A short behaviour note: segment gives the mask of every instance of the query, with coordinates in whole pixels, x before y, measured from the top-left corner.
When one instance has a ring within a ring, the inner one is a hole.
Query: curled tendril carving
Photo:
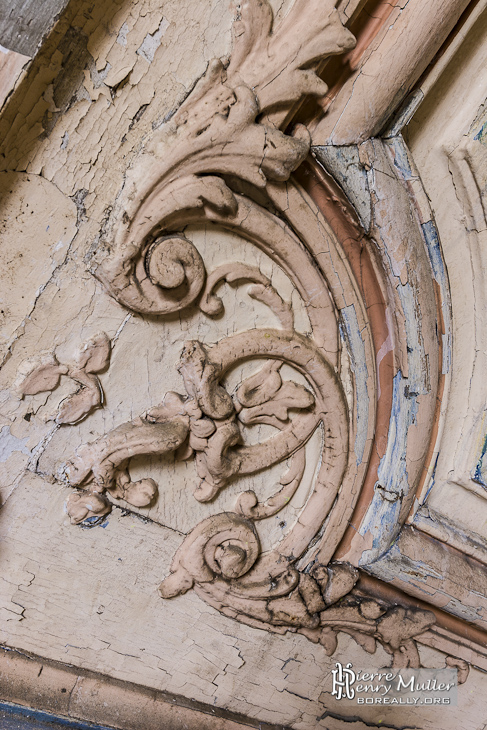
[[[80,447],[75,456],[64,468],[64,475],[71,485],[78,486],[89,483],[98,495],[107,491],[116,496],[126,495],[129,483],[127,463],[132,456],[139,454],[161,454],[177,450],[187,441],[187,456],[194,454],[201,483],[196,487],[195,496],[200,501],[209,501],[236,475],[251,474],[273,465],[300,451],[330,409],[334,415],[327,428],[330,439],[343,444],[347,442],[347,412],[340,386],[330,366],[310,341],[297,333],[266,329],[245,332],[226,338],[209,350],[198,341],[188,342],[182,352],[179,368],[186,390],[186,396],[168,392],[163,402],[130,423],[123,424],[94,442]],[[266,359],[263,369],[243,383],[233,399],[221,383],[226,373],[238,363],[256,357]],[[323,468],[327,473],[330,490],[336,495],[346,464],[346,447],[329,457]],[[278,434],[259,444],[244,445],[240,425],[263,423],[277,427]],[[309,378],[316,395],[307,388],[291,381],[283,381],[278,371],[283,362],[291,364]],[[302,456],[295,455],[301,465],[288,480],[295,491],[303,470]],[[294,418],[290,418],[290,410],[299,412]]]
[[[322,58],[353,48],[356,39],[343,26],[331,0],[306,0],[308,12],[314,12],[314,23],[302,23],[301,2],[297,2],[283,21],[275,25],[268,0],[243,0],[240,10],[240,18],[234,25],[233,53],[230,64],[214,59],[191,93],[171,120],[158,130],[137,164],[128,173],[127,179],[106,230],[109,253],[94,272],[112,296],[130,309],[143,313],[162,314],[184,309],[196,299],[203,285],[204,268],[195,247],[175,230],[189,221],[195,211],[202,210],[210,221],[215,213],[235,218],[238,208],[237,197],[220,175],[233,175],[262,190],[269,181],[286,181],[309,153],[310,135],[304,125],[298,125],[290,136],[283,131],[290,108],[307,95],[324,95],[328,86],[316,75],[316,65]],[[298,41],[296,27],[301,28]]]
[[[223,613],[250,625],[279,632],[283,630],[298,631],[315,643],[320,643],[328,655],[333,654],[337,646],[337,633],[341,631],[349,634],[369,653],[375,652],[378,641],[392,656],[394,667],[419,666],[420,660],[414,637],[422,633],[436,621],[432,612],[392,607],[371,599],[363,599],[353,590],[358,578],[358,571],[347,563],[334,562],[326,566],[315,563],[308,572],[299,571],[294,566],[269,561],[269,554],[259,564],[257,560],[260,552],[258,539],[252,522],[235,514],[223,513],[208,518],[197,526],[187,537],[176,554],[171,567],[171,574],[160,584],[159,593],[165,599],[179,595],[194,587],[201,597]]]
[[[161,454],[184,448],[187,457],[194,456],[200,481],[193,496],[205,503],[239,475],[252,474],[292,456],[289,471],[281,478],[282,488],[263,503],[252,490],[238,495],[234,512],[212,515],[195,527],[184,540],[173,561],[170,573],[160,586],[160,595],[167,600],[193,588],[202,598],[222,612],[248,624],[274,631],[299,631],[331,653],[335,650],[338,630],[348,632],[366,651],[374,651],[378,641],[391,653],[396,666],[419,664],[419,656],[413,638],[434,623],[434,615],[423,611],[408,612],[370,600],[363,601],[354,590],[359,572],[347,563],[322,564],[305,558],[309,544],[326,518],[339,491],[347,465],[348,445],[348,414],[344,395],[333,368],[309,339],[292,330],[261,329],[244,332],[225,338],[210,349],[197,340],[185,344],[179,367],[187,395],[168,393],[162,403],[90,444],[82,446],[64,468],[64,477],[70,485],[85,488],[68,499],[68,512],[75,524],[90,516],[103,515],[112,508],[107,496],[118,497],[135,506],[147,506],[157,495],[157,485],[147,478],[132,484],[128,470],[129,459],[136,454]],[[326,431],[324,455],[313,490],[294,528],[272,551],[262,554],[255,522],[278,513],[293,496],[302,479],[305,463],[305,443],[321,423]],[[227,372],[240,362],[254,358],[265,359],[262,368],[241,383],[232,397],[222,384]],[[277,433],[258,445],[245,445],[241,426],[257,423],[273,426]],[[303,373],[309,386],[283,379],[280,372],[284,362]],[[256,273],[245,270],[245,278],[257,279]],[[259,285],[272,289],[268,281]]]

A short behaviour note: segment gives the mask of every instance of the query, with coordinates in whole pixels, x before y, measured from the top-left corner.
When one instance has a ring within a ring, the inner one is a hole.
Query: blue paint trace
[[[429,495],[435,483],[437,466],[439,457],[439,453],[438,453],[435,460],[434,465],[430,479],[430,483],[429,485],[426,493],[423,500],[423,505],[427,500]]]
[[[487,489],[487,434],[484,439],[481,451],[480,457],[473,472],[472,477],[473,481],[477,483],[485,489]]]
[[[403,141],[402,137],[398,136],[387,140],[394,151],[394,165],[399,171],[401,173],[405,180],[411,180],[414,175],[411,168],[407,149]]]
[[[113,730],[113,728],[90,723],[71,720],[42,711],[32,709],[9,703],[0,702],[0,728],[3,730],[62,730],[66,729],[77,730]]]
[[[451,320],[448,296],[448,284],[446,270],[444,265],[438,233],[435,225],[433,221],[429,221],[421,225],[422,231],[434,276],[441,289],[442,295],[442,313],[445,333],[442,337],[442,374],[446,374],[450,371],[451,365]]]
[[[409,378],[405,379],[399,370],[393,381],[393,396],[387,450],[381,460],[378,471],[378,481],[375,486],[375,493],[360,531],[362,535],[369,533],[373,536],[372,549],[364,551],[359,565],[366,565],[378,559],[382,553],[386,551],[390,544],[390,538],[398,524],[398,518],[404,496],[408,494],[409,484],[406,462],[407,439],[409,427],[415,423],[418,410],[417,397],[423,389],[413,390],[411,372]]]
[[[98,516],[94,515],[86,518],[79,524],[82,529],[91,529],[98,526],[105,528],[108,526],[109,522],[106,515]]]
[[[485,122],[482,126],[479,131],[474,137],[474,139],[482,143],[486,143],[487,141],[487,122]]]
[[[6,462],[14,452],[20,452],[30,456],[31,452],[26,445],[29,440],[29,437],[22,438],[18,438],[11,434],[9,425],[4,425],[0,431],[0,462]]]
[[[442,350],[443,354],[442,373],[444,375],[451,371],[451,317],[449,301],[449,289],[446,269],[443,259],[438,233],[434,221],[430,220],[421,225],[422,232],[434,277],[440,287],[442,303],[442,313],[445,333],[442,337]],[[401,136],[387,140],[394,151],[394,164],[406,182],[415,179],[416,175],[411,168],[408,151]],[[487,121],[475,138],[483,141],[484,132],[487,132]]]
[[[377,561],[386,553],[399,530],[398,518],[403,501],[410,491],[409,476],[407,472],[406,458],[409,427],[416,425],[420,397],[430,393],[428,362],[422,338],[420,305],[417,300],[417,292],[408,283],[396,286],[403,313],[407,350],[408,378],[399,370],[393,381],[393,398],[386,452],[380,462],[374,496],[360,528],[360,534],[372,536],[372,548],[363,552],[359,565],[368,566]],[[451,366],[451,319],[448,280],[437,231],[433,219],[421,224],[421,230],[432,273],[441,293],[441,311],[444,332],[438,332],[442,346],[442,373],[449,373]],[[387,141],[394,153],[394,166],[405,181],[417,180],[417,174],[410,162],[407,149],[399,135]]]

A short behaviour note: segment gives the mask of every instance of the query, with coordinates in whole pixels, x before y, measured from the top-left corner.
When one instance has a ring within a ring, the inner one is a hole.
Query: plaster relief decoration
[[[63,399],[55,415],[47,420],[54,420],[57,425],[66,424],[72,425],[83,419],[94,409],[103,405],[103,392],[97,374],[107,369],[110,359],[110,341],[105,333],[99,333],[83,343],[77,348],[71,363],[64,364],[59,362],[54,353],[41,354],[23,362],[19,370],[17,379],[14,384],[13,389],[21,399],[28,395],[34,395],[44,392],[51,392],[57,388],[62,375],[72,379],[79,387],[77,391]]]
[[[247,328],[209,343],[202,338],[187,341],[174,367],[180,374],[181,392],[171,391],[137,417],[78,447],[56,476],[77,491],[68,498],[67,510],[73,524],[108,514],[115,499],[141,509],[154,503],[163,485],[150,478],[132,481],[129,462],[134,456],[176,454],[177,459],[194,459],[199,480],[194,486],[194,498],[206,506],[236,480],[282,464],[284,469],[275,492],[264,500],[252,488],[238,494],[233,510],[210,514],[186,535],[159,590],[164,600],[191,590],[224,614],[245,623],[279,633],[299,632],[331,654],[336,650],[338,631],[349,633],[367,652],[374,652],[378,641],[392,655],[394,667],[420,666],[415,640],[435,623],[434,613],[414,608],[406,609],[364,596],[356,587],[359,571],[349,561],[333,560],[366,478],[373,443],[378,400],[388,394],[378,390],[376,366],[408,330],[400,316],[406,306],[414,310],[410,284],[397,293],[380,269],[389,254],[379,247],[373,267],[382,301],[398,301],[395,322],[389,314],[387,336],[379,343],[367,315],[369,304],[332,226],[291,174],[309,156],[310,136],[304,125],[287,128],[292,110],[306,95],[323,96],[328,88],[315,72],[319,60],[352,48],[355,40],[341,23],[333,2],[318,0],[298,1],[275,28],[267,0],[246,0],[234,28],[233,54],[228,64],[215,59],[172,119],[156,131],[127,175],[91,264],[93,273],[122,307],[150,318],[179,313],[181,321],[197,308],[202,316],[217,320],[226,316],[221,290],[225,284],[250,283],[248,294],[271,310],[279,326]],[[23,368],[16,387],[22,395],[53,389],[63,374],[81,384],[81,390],[61,405],[56,423],[75,424],[101,402],[97,373],[108,364],[109,342],[102,334],[82,347],[73,366],[59,364],[53,355],[43,356]],[[271,259],[292,282],[309,319],[310,334],[297,331],[294,310],[259,267],[234,259],[209,270],[186,228],[205,225],[240,237]],[[318,430],[323,444],[312,485],[296,522],[270,550],[262,551],[258,524],[280,513],[299,490],[306,464],[305,446]],[[435,404],[438,362],[429,357],[424,392],[407,394],[408,417],[428,427]],[[273,428],[272,436],[258,443],[247,442],[247,429],[258,424]],[[413,496],[404,490],[389,501],[404,520]],[[232,391],[226,383],[229,375],[250,362],[254,368]],[[407,354],[404,344],[398,347],[398,390],[407,372]],[[412,457],[420,471],[425,450],[424,428]],[[370,161],[386,153],[370,146]],[[418,395],[423,398],[416,410],[409,404]],[[419,249],[417,271],[427,258]],[[394,274],[404,278],[403,263]],[[297,375],[284,377],[285,368]]]

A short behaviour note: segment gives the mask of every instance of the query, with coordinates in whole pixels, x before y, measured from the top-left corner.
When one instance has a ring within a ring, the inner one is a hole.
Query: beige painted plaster
[[[113,299],[91,275],[92,256],[126,174],[153,135],[176,110],[204,72],[211,57],[227,57],[231,50],[230,25],[236,14],[235,5],[218,0],[190,2],[113,0],[100,6],[81,1],[73,4],[22,81],[22,93],[13,97],[0,120],[2,175],[15,183],[4,202],[6,253],[17,262],[4,270],[11,309],[5,336],[6,356],[0,385],[2,493],[2,576],[0,639],[6,646],[151,689],[173,693],[266,722],[287,725],[299,730],[378,727],[457,727],[479,730],[486,676],[473,669],[469,683],[461,687],[459,706],[439,715],[437,710],[365,710],[360,721],[330,696],[330,680],[335,661],[322,647],[293,632],[278,634],[247,626],[217,612],[192,592],[164,601],[156,589],[189,530],[202,518],[232,506],[237,488],[230,487],[219,504],[203,505],[193,499],[193,464],[140,457],[133,474],[157,479],[164,497],[148,509],[118,504],[102,523],[90,529],[71,524],[64,505],[72,490],[59,480],[59,468],[79,445],[92,441],[159,402],[168,390],[181,390],[181,379],[174,365],[186,340],[200,338],[209,343],[247,328],[249,323],[275,328],[276,316],[259,301],[249,301],[246,286],[224,287],[223,296],[228,318],[210,322],[192,310],[187,318],[174,313],[165,321],[130,313]],[[61,405],[77,391],[73,379],[64,372],[57,387],[20,398],[12,389],[24,362],[40,353],[73,369],[81,347],[103,331],[111,342],[110,370],[99,374],[104,406],[71,427],[56,420]],[[310,325],[305,304],[283,268],[241,238],[211,225],[186,228],[185,234],[212,267],[238,255],[240,262],[260,266],[295,314],[297,333],[307,336]],[[296,520],[307,499],[321,444],[319,431],[307,444],[307,474],[293,502],[263,528],[263,544],[270,547]],[[338,655],[366,668],[383,666],[391,659],[380,646],[370,656],[346,634],[339,634]],[[268,497],[281,473],[280,466],[243,482]],[[420,646],[421,659],[428,666],[443,666],[445,654]],[[347,358],[342,353],[339,365],[351,411],[351,377]],[[228,376],[230,390],[247,374],[244,368]],[[306,380],[290,368],[282,374],[302,385]],[[265,426],[256,428],[251,436],[257,444],[267,433]],[[289,3],[272,3],[277,16],[284,16]],[[66,707],[68,716],[101,719],[96,714],[79,714]],[[83,706],[83,683],[72,701]]]

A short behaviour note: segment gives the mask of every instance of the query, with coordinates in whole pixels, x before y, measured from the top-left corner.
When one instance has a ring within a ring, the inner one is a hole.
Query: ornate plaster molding
[[[170,392],[140,416],[79,447],[57,476],[76,489],[66,505],[73,524],[109,513],[114,498],[143,509],[157,498],[159,486],[152,479],[130,480],[130,459],[137,455],[174,453],[181,459],[195,458],[199,480],[193,496],[202,503],[214,500],[230,481],[290,460],[275,492],[264,501],[251,489],[238,495],[233,511],[208,516],[186,536],[159,591],[168,600],[194,587],[199,596],[223,613],[245,623],[275,632],[298,631],[333,654],[338,631],[346,631],[367,651],[374,652],[378,641],[393,657],[394,666],[419,666],[415,640],[435,624],[434,613],[367,597],[357,590],[358,566],[374,564],[395,539],[410,510],[435,444],[431,431],[443,378],[438,322],[444,323],[445,299],[441,280],[441,258],[425,234],[425,220],[412,201],[415,181],[401,147],[370,140],[355,152],[368,207],[366,230],[351,238],[347,225],[357,232],[357,217],[337,198],[332,201],[332,214],[291,175],[309,155],[310,135],[302,124],[287,130],[290,109],[307,95],[322,96],[328,89],[314,71],[319,60],[352,48],[355,39],[342,25],[332,1],[296,2],[286,18],[275,27],[267,0],[246,0],[234,28],[234,50],[228,65],[216,59],[169,123],[156,132],[128,175],[108,221],[92,272],[121,306],[144,315],[184,315],[194,306],[207,318],[225,314],[217,288],[224,282],[250,282],[249,295],[269,307],[280,324],[274,328],[249,328],[210,345],[198,339],[186,343],[177,366],[182,382],[182,393]],[[225,231],[236,232],[275,262],[294,284],[309,317],[311,334],[305,337],[295,329],[293,309],[258,267],[234,261],[210,270],[185,231],[186,225],[210,223]],[[261,550],[257,523],[279,513],[298,489],[304,472],[306,443],[319,428],[323,437],[319,467],[301,515],[286,535],[266,553]],[[106,357],[94,370],[89,357],[79,361],[76,372],[58,363],[53,355],[29,366],[19,375],[19,391],[26,394],[54,388],[63,373],[82,383],[79,410],[71,398],[69,415],[58,414],[57,424],[75,423],[87,414],[85,372],[91,384],[109,356],[106,342]],[[261,366],[229,393],[224,381],[230,370],[253,359]],[[270,438],[258,444],[245,443],[245,425],[264,424],[276,430]],[[355,511],[361,528],[354,541],[345,533]],[[281,375],[284,364],[304,378],[306,384]],[[351,375],[346,383],[344,361]]]
[[[76,392],[63,399],[56,413],[48,420],[54,420],[57,425],[73,425],[83,419],[96,408],[103,405],[103,392],[97,374],[105,370],[110,363],[111,345],[106,333],[99,333],[81,344],[76,350],[71,362],[64,364],[59,362],[54,353],[46,353],[34,356],[23,362],[19,370],[13,389],[19,398],[44,392],[51,392],[57,388],[63,375],[69,377],[79,386]]]
[[[353,35],[342,26],[333,2],[316,0],[307,3],[305,13],[301,2],[296,3],[283,21],[274,29],[271,8],[265,0],[246,0],[241,7],[241,18],[233,25],[234,47],[228,66],[216,59],[210,62],[206,73],[169,123],[158,131],[127,177],[127,181],[114,209],[109,226],[111,234],[107,242],[109,254],[94,271],[111,295],[126,307],[142,313],[161,314],[182,310],[197,299],[205,278],[204,265],[197,251],[183,236],[170,237],[166,232],[190,221],[197,210],[203,210],[207,221],[221,215],[235,221],[239,206],[237,197],[221,176],[234,176],[262,190],[269,181],[285,181],[307,156],[311,139],[306,128],[299,124],[290,136],[280,129],[291,106],[308,95],[322,96],[328,88],[315,72],[316,63],[324,57],[343,52],[354,45]]]

